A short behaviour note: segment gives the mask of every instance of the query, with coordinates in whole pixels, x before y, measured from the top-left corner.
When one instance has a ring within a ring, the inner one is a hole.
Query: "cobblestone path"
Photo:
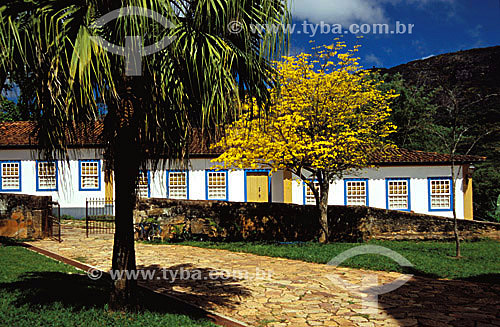
[[[160,291],[164,292],[253,326],[360,326],[364,327],[375,326],[500,326],[500,285],[415,277],[411,278],[403,287],[378,297],[378,308],[372,306],[368,314],[362,298],[328,276],[338,276],[350,283],[361,284],[365,276],[376,274],[380,283],[389,283],[402,275],[396,273],[376,272],[347,268],[341,268],[292,260],[259,256],[222,250],[206,249],[177,245],[153,245],[136,243],[137,267],[155,274],[153,278],[139,282]],[[111,268],[112,237],[100,235],[86,238],[83,228],[64,226],[62,243],[46,240],[31,242],[36,246],[56,253],[65,257],[78,260],[106,271]]]

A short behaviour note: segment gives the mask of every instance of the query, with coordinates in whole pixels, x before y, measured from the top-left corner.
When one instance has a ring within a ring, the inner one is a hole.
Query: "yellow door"
[[[114,198],[113,175],[112,171],[107,177],[105,173],[105,199],[108,200],[113,200]]]
[[[247,202],[269,202],[269,176],[267,172],[247,172],[246,183],[247,181],[247,187],[246,191],[247,193]]]

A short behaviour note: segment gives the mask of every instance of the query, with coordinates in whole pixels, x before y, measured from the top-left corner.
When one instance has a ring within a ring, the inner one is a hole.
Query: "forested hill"
[[[449,53],[411,62],[391,68],[378,70],[388,82],[400,74],[403,79],[401,88],[393,87],[402,95],[394,110],[395,121],[399,128],[395,142],[402,147],[444,152],[443,142],[438,138],[432,136],[427,127],[431,125],[442,131],[450,128],[454,117],[458,117],[458,123],[462,129],[467,129],[468,139],[459,146],[459,151],[463,154],[474,140],[481,137],[470,154],[480,155],[488,157],[488,162],[479,165],[474,177],[475,181],[475,213],[478,218],[493,220],[500,219],[500,209],[497,204],[500,192],[500,46]],[[458,115],[451,114],[450,109],[455,98],[458,109]]]
[[[475,49],[440,55],[426,59],[414,61],[388,69],[381,70],[391,74],[400,73],[404,79],[413,84],[419,86],[424,84],[428,87],[433,87],[440,86],[442,79],[453,85],[459,85],[465,89],[476,88],[486,91],[500,91],[500,46]]]

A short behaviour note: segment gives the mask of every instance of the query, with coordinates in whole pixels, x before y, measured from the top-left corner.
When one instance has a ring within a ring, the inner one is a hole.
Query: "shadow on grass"
[[[109,298],[110,283],[106,281],[92,281],[86,275],[70,274],[58,272],[29,272],[20,276],[17,281],[6,283],[0,283],[0,289],[15,294],[16,299],[14,303],[20,306],[26,304],[46,305],[56,302],[60,302],[77,310],[90,307],[102,308],[106,303]]]
[[[491,273],[489,274],[483,274],[460,279],[460,280],[473,282],[480,283],[500,284],[500,274],[495,273]]]
[[[104,276],[99,280],[90,280],[87,275],[69,274],[58,272],[30,272],[22,275],[17,281],[8,283],[0,283],[0,289],[11,294],[15,299],[12,303],[17,306],[28,305],[48,305],[56,303],[60,303],[74,311],[91,308],[104,308],[109,300],[111,285],[111,280],[108,276]],[[199,270],[203,280],[188,279],[168,281],[163,279],[162,270],[154,266],[139,268],[137,269],[154,270],[163,280],[145,281],[138,280],[140,284],[148,287],[159,288],[162,292],[167,293],[185,301],[196,304],[204,309],[212,309],[215,305],[232,307],[236,302],[234,298],[249,293],[246,289],[241,286],[236,279],[209,279],[210,269],[198,269],[185,265],[181,265],[166,268],[171,271],[190,271]],[[138,301],[141,311],[147,310],[152,312],[178,314],[184,314],[196,319],[206,318],[204,310],[196,310],[190,307],[144,288],[139,288]]]
[[[452,279],[455,281],[461,281],[479,283],[496,284],[500,284],[500,273],[489,273],[487,274],[482,274],[474,276]],[[444,279],[440,276],[417,269],[413,267],[404,267],[402,273],[407,274],[411,274],[415,276],[429,278],[438,280],[439,279],[443,280]]]
[[[32,239],[17,239],[8,237],[0,236],[0,246],[19,246],[19,243],[22,242],[26,242],[35,241]]]

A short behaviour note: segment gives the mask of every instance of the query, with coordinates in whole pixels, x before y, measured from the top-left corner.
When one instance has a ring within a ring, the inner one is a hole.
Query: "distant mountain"
[[[468,124],[491,128],[497,128],[500,132],[500,45],[495,47],[481,48],[445,54],[411,62],[391,68],[377,70],[382,74],[396,75],[401,73],[406,85],[423,86],[426,91],[434,91],[440,88],[447,90],[453,90],[460,100],[460,105],[468,111],[461,119]],[[437,92],[434,103],[439,106],[449,102],[449,97],[443,92]],[[445,118],[441,117],[443,113],[438,111],[436,119],[439,124],[446,125]]]
[[[500,91],[500,45],[495,47],[481,48],[440,55],[421,60],[414,61],[388,69],[382,69],[381,72],[391,74],[400,73],[407,82],[420,86],[425,83],[427,87],[438,87],[443,79],[452,85],[462,85],[464,89],[477,88],[483,91]]]
[[[392,75],[401,74],[407,85],[422,87],[429,92],[434,91],[440,88],[454,91],[458,96],[461,108],[465,108],[464,113],[459,119],[460,123],[470,128],[468,133],[475,136],[482,135],[486,129],[492,133],[480,139],[471,154],[479,155],[488,157],[488,162],[478,165],[474,175],[475,183],[474,199],[476,217],[491,220],[496,220],[500,218],[495,212],[497,199],[500,193],[500,46],[475,49],[445,54],[411,62],[391,68],[378,70],[382,75],[387,74]],[[432,122],[446,127],[450,120],[444,109],[449,103],[450,97],[442,91],[435,94],[433,103],[441,107],[431,118]],[[434,146],[438,148],[438,144],[426,143],[427,150]]]

